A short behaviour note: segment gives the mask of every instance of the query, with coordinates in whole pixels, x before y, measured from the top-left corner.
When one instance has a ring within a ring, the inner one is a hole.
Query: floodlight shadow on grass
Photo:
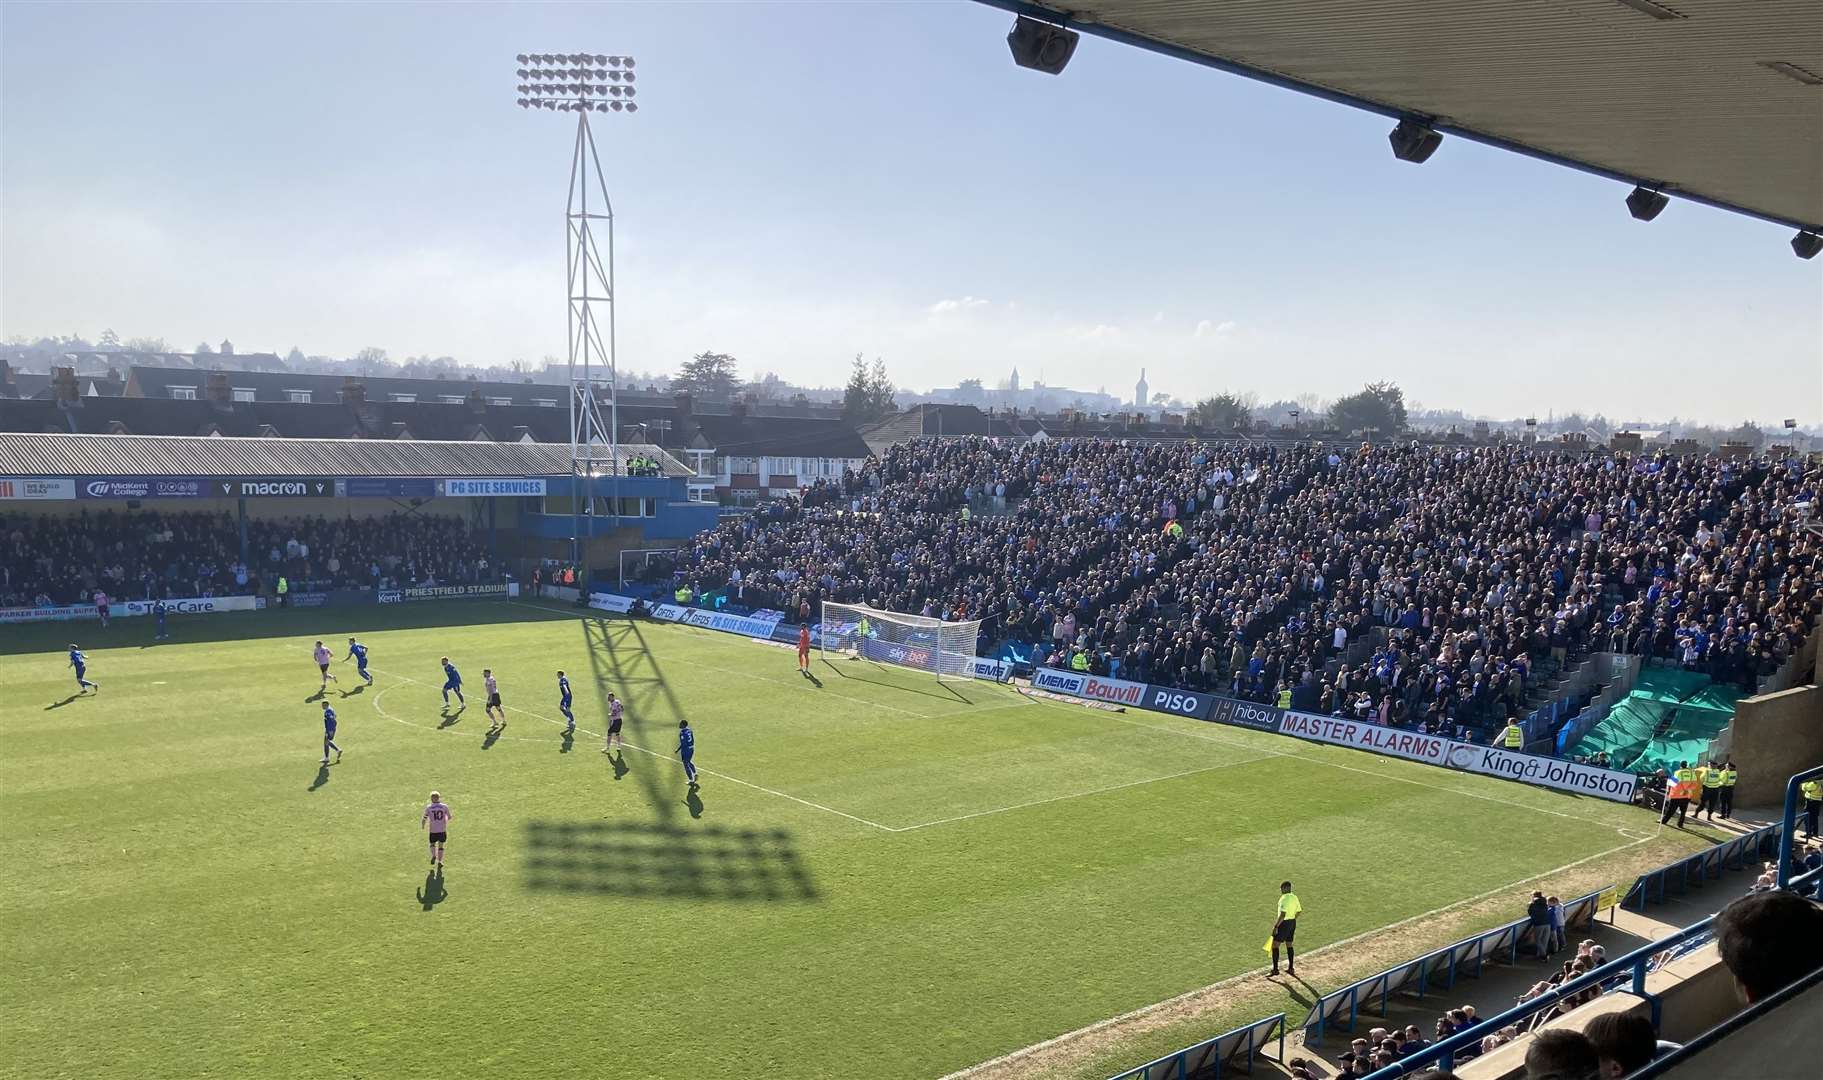
[[[718,901],[740,903],[818,903],[822,897],[789,832],[782,830],[730,829],[716,826],[690,827],[643,823],[533,821],[524,828],[524,886],[528,891],[663,900]]]

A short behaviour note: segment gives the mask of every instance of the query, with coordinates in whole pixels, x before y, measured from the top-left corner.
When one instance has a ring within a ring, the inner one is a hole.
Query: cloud
[[[1199,338],[1225,337],[1233,332],[1236,328],[1236,323],[1231,320],[1224,320],[1218,323],[1206,319],[1198,322],[1195,328],[1193,336]]]
[[[988,300],[971,296],[965,296],[959,299],[943,299],[932,305],[928,310],[930,315],[940,315],[960,311],[965,311],[985,306],[989,304]]]
[[[1122,332],[1119,326],[1099,323],[1086,329],[1079,328],[1073,332],[1074,336],[1094,340],[1110,340],[1119,338]]]

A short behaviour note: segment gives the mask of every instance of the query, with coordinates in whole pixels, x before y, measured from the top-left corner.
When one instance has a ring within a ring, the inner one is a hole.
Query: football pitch
[[[0,987],[0,1075],[27,1077],[932,1077],[1261,966],[1279,880],[1293,877],[1306,908],[1297,943],[1303,953],[1643,841],[1644,811],[1193,720],[1040,701],[991,683],[951,684],[862,661],[814,662],[815,682],[798,676],[791,651],[702,630],[511,603],[447,603],[173,618],[173,641],[153,644],[147,618],[0,630],[0,860],[5,979]],[[346,757],[323,769],[314,640],[344,655],[352,633],[371,648],[372,688],[339,661],[329,692]],[[445,872],[430,874],[419,814],[433,788],[454,808]],[[702,788],[689,792],[673,751],[680,716],[696,728]],[[627,701],[625,754],[601,754],[607,690]],[[99,692],[79,697],[62,646],[73,639],[88,652]],[[498,675],[509,723],[491,734],[480,689],[483,667]],[[442,655],[462,670],[468,707],[446,715],[440,697]],[[576,686],[577,735],[564,739],[555,685],[561,667]]]

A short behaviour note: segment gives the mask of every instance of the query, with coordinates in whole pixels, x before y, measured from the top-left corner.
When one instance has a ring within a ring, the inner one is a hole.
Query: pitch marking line
[[[894,832],[907,832],[933,826],[969,820],[1047,804],[1087,797],[1200,774],[1250,763],[1262,759],[1253,758],[1186,770],[1162,776],[1136,780],[1083,792],[1056,796],[1023,803],[939,819],[893,829]]]
[[[1088,797],[1232,767],[1262,759],[1251,758],[1241,761],[1230,762],[1073,793],[898,827],[887,825],[728,774],[700,767],[698,771],[764,793],[845,818],[884,832],[901,833],[1024,809],[1036,806]],[[386,711],[381,703],[385,693],[393,687],[380,688],[372,700],[374,707],[383,717],[405,726],[434,733],[472,734],[472,728],[467,732],[459,732],[453,727],[436,727],[403,719]],[[370,668],[374,673],[415,685],[434,688],[432,683],[375,667]],[[568,727],[567,723],[519,706],[504,707],[560,727]],[[626,747],[659,759],[669,756],[631,743],[625,743]],[[499,735],[495,738],[529,742],[546,741],[522,736]],[[603,738],[601,734],[578,725],[575,731],[594,738]]]
[[[1561,818],[1606,826],[1622,832],[1622,827],[1594,819],[1434,783],[1423,780],[1393,775],[1374,770],[1328,761],[1305,754],[1256,747],[1196,731],[1190,731],[1140,722],[1110,713],[1107,718],[1129,725],[1215,742],[1219,744],[1262,753],[1269,756],[1293,758],[1314,764],[1451,793]]]
[[[982,1071],[1022,1059],[1068,1041],[1169,1008],[1199,996],[1226,988],[1258,975],[1258,968],[1230,977],[1051,1038],[945,1075],[939,1080],[965,1080]],[[1323,954],[1455,909],[1497,896],[1547,877],[1567,871],[1650,841],[1653,837],[1645,837],[1455,902],[1301,953],[1307,957]]]
[[[727,774],[698,766],[698,772],[785,799],[887,832],[900,831],[889,826]],[[506,708],[560,727],[568,727],[567,723],[519,706],[503,706]],[[372,671],[419,686],[432,687],[431,683],[373,667]],[[669,756],[626,741],[625,747],[661,760]],[[604,738],[601,733],[588,730],[578,725],[575,731],[596,738]],[[422,727],[393,717],[381,710],[383,715],[407,726]],[[383,692],[373,700],[377,709]],[[526,741],[544,741],[514,737]],[[430,730],[452,730],[448,729],[425,729]]]

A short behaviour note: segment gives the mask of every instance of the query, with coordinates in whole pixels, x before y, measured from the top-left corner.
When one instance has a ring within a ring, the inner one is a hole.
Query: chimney
[[[205,374],[205,395],[207,400],[219,407],[232,407],[232,397],[228,374],[218,371]]]
[[[486,402],[480,390],[477,388],[470,391],[466,399],[466,406],[472,412],[478,414],[485,413],[487,406]]]
[[[674,395],[675,407],[679,417],[686,417],[692,415],[693,405],[691,393],[683,392]]]
[[[53,395],[59,406],[65,408],[77,407],[81,404],[80,393],[73,367],[54,367],[52,381]]]
[[[107,371],[107,381],[111,384],[119,385],[124,381],[122,376],[117,369],[110,367]]]

